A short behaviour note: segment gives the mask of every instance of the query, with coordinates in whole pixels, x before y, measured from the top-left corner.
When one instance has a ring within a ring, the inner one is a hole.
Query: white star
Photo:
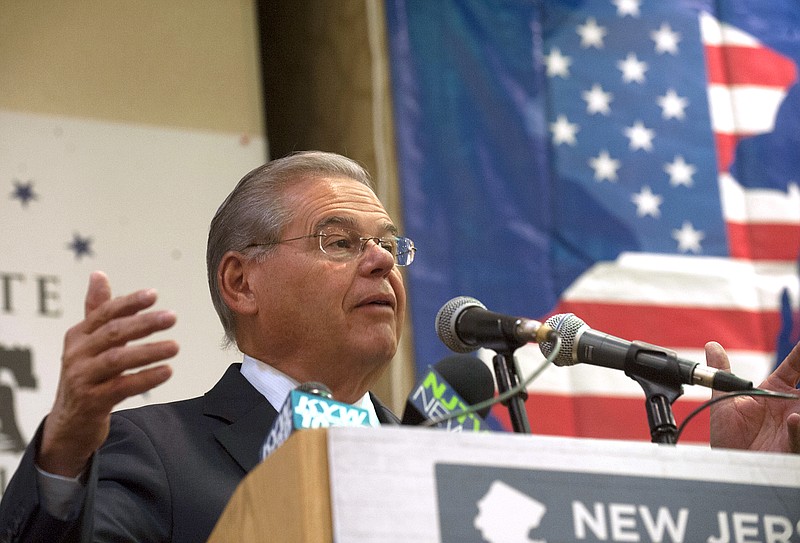
[[[650,33],[651,38],[655,43],[655,51],[660,54],[667,53],[674,55],[678,54],[678,44],[681,40],[681,34],[672,30],[669,24],[664,22],[658,30]]]
[[[631,199],[635,204],[637,208],[637,217],[643,217],[649,215],[655,218],[660,217],[660,210],[659,208],[663,201],[662,197],[653,193],[649,186],[643,186],[640,192],[632,195]]]
[[[576,31],[581,37],[581,46],[584,48],[594,47],[599,49],[604,47],[603,40],[608,31],[603,27],[598,25],[596,19],[592,17],[587,19],[585,24],[577,26]]]
[[[556,122],[550,123],[550,129],[553,134],[553,144],[558,145],[564,143],[574,146],[577,142],[576,138],[576,134],[579,130],[578,124],[570,123],[566,116],[562,115],[558,115]]]
[[[653,130],[649,129],[640,121],[636,121],[633,126],[624,128],[625,136],[629,138],[629,148],[633,151],[640,149],[651,151],[653,147],[652,141],[655,136],[655,132]]]
[[[606,150],[602,150],[597,157],[593,157],[588,160],[589,165],[594,171],[594,179],[598,181],[607,180],[614,183],[618,179],[617,172],[621,165],[619,160],[611,158],[609,154]]]
[[[625,59],[618,62],[617,65],[622,72],[622,78],[625,83],[635,82],[638,83],[644,83],[645,78],[644,75],[648,68],[647,62],[639,61],[635,53],[630,52]]]
[[[662,117],[665,119],[675,118],[681,120],[685,118],[685,109],[688,105],[688,99],[679,96],[674,89],[669,89],[665,95],[657,97],[657,103],[662,109]]]
[[[609,92],[605,92],[599,84],[594,84],[590,90],[582,92],[582,97],[587,103],[587,113],[592,114],[600,113],[607,116],[610,112],[609,104],[613,99],[613,94]]]
[[[573,61],[570,57],[562,55],[560,49],[554,47],[545,58],[545,62],[547,67],[547,75],[550,77],[554,77],[569,78],[569,67]]]
[[[693,180],[692,176],[696,173],[696,168],[692,165],[685,162],[684,158],[680,155],[676,155],[672,163],[665,164],[664,171],[669,174],[671,186],[683,185],[689,187],[693,186]]]
[[[672,229],[672,236],[678,243],[678,250],[682,252],[692,251],[696,254],[701,252],[702,250],[700,242],[704,239],[705,235],[702,231],[695,230],[692,224],[688,221],[684,221],[681,228],[682,229]]]
[[[620,17],[627,15],[637,18],[640,16],[640,0],[613,0],[612,2],[617,8],[617,15]]]

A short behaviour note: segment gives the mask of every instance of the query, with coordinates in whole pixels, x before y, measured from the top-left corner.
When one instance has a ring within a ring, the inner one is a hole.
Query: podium
[[[427,542],[475,542],[658,541],[669,542],[800,541],[800,455],[721,450],[695,445],[659,445],[650,443],[493,433],[449,433],[440,430],[398,427],[375,428],[336,428],[300,431],[251,472],[237,488],[210,537],[209,543],[234,542]]]

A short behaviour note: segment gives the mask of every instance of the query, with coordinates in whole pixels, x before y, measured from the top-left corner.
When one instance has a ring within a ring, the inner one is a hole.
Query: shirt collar
[[[289,394],[300,384],[294,379],[266,363],[260,361],[245,354],[240,371],[245,378],[257,391],[263,395],[276,411],[280,411]],[[368,392],[359,400],[351,405],[365,409],[369,415],[371,426],[380,426],[375,407]]]

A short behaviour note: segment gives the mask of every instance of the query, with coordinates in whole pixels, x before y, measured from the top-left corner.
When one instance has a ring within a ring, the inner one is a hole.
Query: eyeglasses
[[[378,246],[391,253],[397,266],[408,266],[413,262],[416,250],[413,241],[407,237],[397,236],[382,237],[372,236],[363,236],[357,232],[343,227],[323,227],[318,233],[272,242],[251,244],[246,247],[265,246],[274,245],[297,240],[318,237],[320,250],[334,260],[341,261],[353,260],[363,253],[369,241],[374,241]]]

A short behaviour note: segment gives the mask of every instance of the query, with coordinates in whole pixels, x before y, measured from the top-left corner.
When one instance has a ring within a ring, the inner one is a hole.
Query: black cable
[[[780,399],[800,399],[800,396],[786,393],[775,392],[756,388],[750,390],[734,391],[711,399],[705,402],[690,412],[682,422],[678,428],[675,437],[676,444],[688,422],[692,420],[697,415],[707,408],[719,402],[739,396],[762,396]]]

